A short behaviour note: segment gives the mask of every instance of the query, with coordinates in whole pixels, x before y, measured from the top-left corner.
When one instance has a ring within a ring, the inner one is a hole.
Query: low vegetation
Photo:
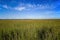
[[[50,20],[0,20],[0,40],[60,40],[60,19],[53,19],[55,20],[52,19]]]

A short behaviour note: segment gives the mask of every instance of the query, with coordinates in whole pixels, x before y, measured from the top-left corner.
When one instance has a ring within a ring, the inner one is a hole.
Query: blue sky
[[[60,19],[60,0],[0,0],[0,19],[54,19],[52,18],[56,19],[54,18]]]

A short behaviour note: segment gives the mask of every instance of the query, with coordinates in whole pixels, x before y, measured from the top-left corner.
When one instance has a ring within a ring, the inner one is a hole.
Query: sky
[[[57,19],[55,18],[60,19],[60,0],[0,0],[0,19]]]

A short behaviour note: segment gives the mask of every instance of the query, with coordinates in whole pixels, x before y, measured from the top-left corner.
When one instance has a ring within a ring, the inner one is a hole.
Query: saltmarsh
[[[0,20],[0,40],[60,40],[60,19],[47,19],[35,20],[31,20],[25,19],[27,20],[23,19],[25,20],[20,19],[22,20]]]

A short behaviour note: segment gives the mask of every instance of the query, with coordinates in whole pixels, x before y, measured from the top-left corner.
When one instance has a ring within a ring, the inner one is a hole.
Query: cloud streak
[[[2,5],[2,7],[7,9],[10,8],[6,5]]]
[[[20,11],[22,11],[26,9],[26,7],[16,7],[13,9]]]
[[[32,10],[36,9],[43,10],[51,10],[56,8],[56,6],[52,4],[51,5],[47,4],[43,5],[44,4],[27,4],[21,3],[17,6],[13,7],[6,5],[2,5],[3,8],[16,10],[20,11],[29,10],[27,9]]]

